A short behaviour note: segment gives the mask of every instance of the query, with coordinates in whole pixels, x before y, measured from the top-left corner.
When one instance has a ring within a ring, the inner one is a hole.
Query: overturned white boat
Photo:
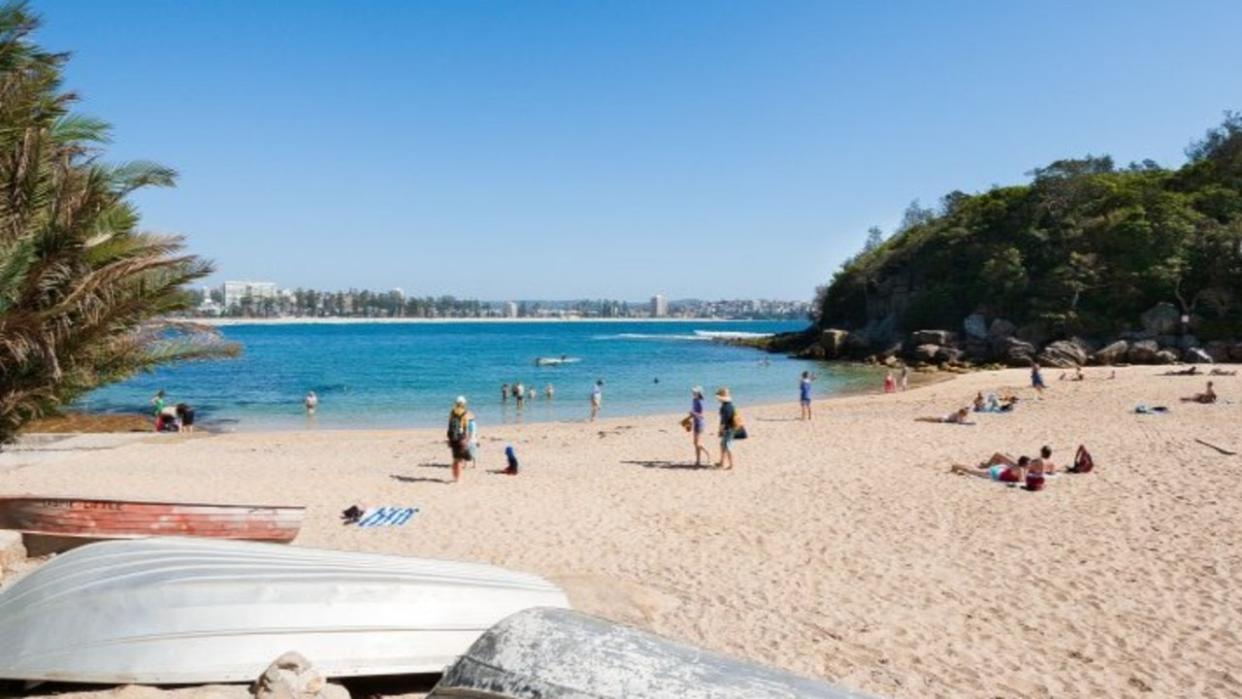
[[[485,633],[443,676],[427,699],[485,698],[490,699],[865,699],[863,695],[779,670],[678,643],[653,634],[566,609],[543,608],[526,610],[507,618]]]
[[[287,651],[298,651],[328,677],[440,672],[470,647],[487,628],[513,613],[534,606],[568,607],[564,592],[542,578],[486,565],[291,547],[259,543],[165,538],[96,543],[63,554],[0,593],[0,678],[101,683],[167,684],[251,681],[273,660]]]

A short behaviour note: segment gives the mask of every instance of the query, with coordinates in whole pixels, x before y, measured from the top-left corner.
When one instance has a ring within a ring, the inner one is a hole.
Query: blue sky
[[[863,241],[870,224],[890,231],[911,199],[933,205],[947,190],[975,191],[1025,180],[1025,173],[1056,158],[1108,153],[1122,163],[1147,158],[1175,167],[1185,146],[1242,104],[1242,2],[616,2],[582,1],[300,2],[34,0],[46,23],[38,39],[49,48],[73,51],[67,84],[84,98],[80,110],[110,120],[116,129],[109,159],[153,158],[181,171],[180,187],[139,196],[147,228],[188,235],[192,250],[215,260],[224,278],[274,280],[284,286],[387,288],[490,299],[671,296],[808,298]]]

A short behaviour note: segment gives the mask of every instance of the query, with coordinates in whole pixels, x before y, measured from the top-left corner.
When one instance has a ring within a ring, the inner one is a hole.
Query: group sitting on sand
[[[975,467],[956,464],[951,466],[950,472],[960,474],[976,476],[998,482],[1010,484],[1025,483],[1027,489],[1033,491],[1043,490],[1046,477],[1056,472],[1055,466],[1051,460],[1052,449],[1046,445],[1040,448],[1039,456],[1033,459],[1022,455],[1015,460],[1012,456],[997,452],[988,460]]]
[[[1007,393],[998,397],[996,393],[991,393],[985,398],[981,390],[976,396],[973,403],[973,408],[974,412],[1011,412],[1019,401],[1018,397],[1011,394]]]

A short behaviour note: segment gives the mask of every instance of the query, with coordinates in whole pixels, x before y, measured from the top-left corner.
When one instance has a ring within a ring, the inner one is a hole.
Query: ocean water
[[[221,328],[226,338],[243,344],[243,356],[237,359],[181,364],[95,391],[78,403],[82,409],[110,412],[146,412],[155,390],[164,389],[171,403],[185,402],[197,408],[199,424],[221,430],[379,428],[441,425],[456,395],[465,395],[482,424],[522,421],[582,420],[588,415],[590,389],[597,378],[604,381],[603,417],[678,412],[688,409],[690,387],[701,384],[709,394],[720,386],[729,386],[739,406],[797,399],[798,378],[804,369],[817,372],[816,394],[823,395],[853,389],[875,380],[873,372],[803,361],[712,341],[713,334],[782,332],[805,327],[798,322],[580,322],[558,323],[477,323],[236,325]],[[500,402],[501,384],[519,382],[538,390],[539,397],[518,409],[514,400]],[[308,419],[301,405],[307,390],[315,390],[321,401],[316,417]],[[536,366],[535,358],[563,356],[576,360],[557,366]],[[556,389],[551,401],[542,394],[549,383]]]

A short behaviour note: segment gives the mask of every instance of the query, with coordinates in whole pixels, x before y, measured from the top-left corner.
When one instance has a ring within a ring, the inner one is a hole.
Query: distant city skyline
[[[46,22],[37,39],[50,50],[72,52],[65,86],[83,96],[77,109],[115,124],[107,161],[153,159],[181,171],[178,189],[138,193],[145,228],[187,235],[191,251],[217,261],[220,272],[210,280],[283,278],[291,285],[400,287],[413,296],[446,291],[477,298],[649,298],[655,288],[670,297],[761,297],[809,299],[847,257],[861,249],[873,224],[890,234],[913,199],[933,208],[943,194],[1025,181],[1027,172],[1061,158],[1109,154],[1122,164],[1149,158],[1169,167],[1184,162],[1183,148],[1242,102],[1242,52],[1235,50],[1242,2],[1091,4],[1002,3],[957,5],[910,3],[741,2],[351,3],[316,0],[294,3],[33,0]]]

